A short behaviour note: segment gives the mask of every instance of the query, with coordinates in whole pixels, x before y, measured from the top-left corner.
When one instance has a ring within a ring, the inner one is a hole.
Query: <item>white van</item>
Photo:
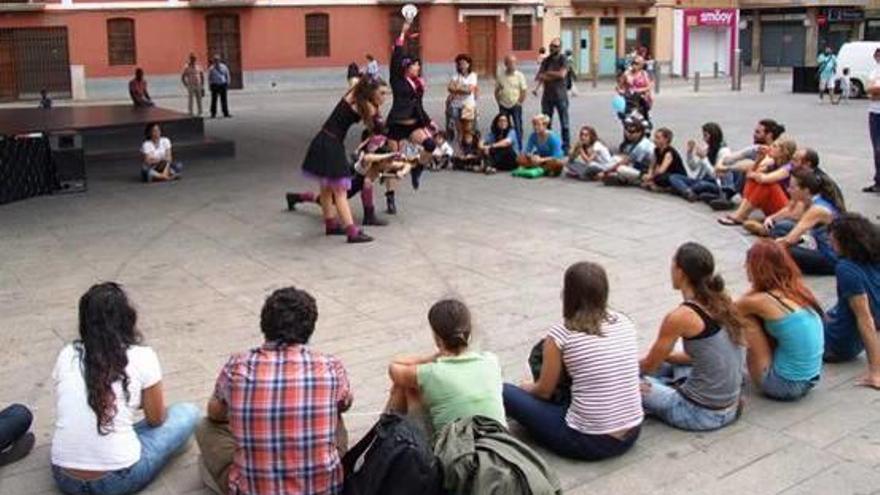
[[[880,42],[868,41],[857,41],[855,42],[849,42],[842,45],[837,55],[837,77],[843,77],[843,69],[849,68],[849,76],[851,83],[851,97],[861,97],[865,96],[865,90],[868,86],[868,80],[872,72],[877,66],[874,57],[875,50],[880,49]]]

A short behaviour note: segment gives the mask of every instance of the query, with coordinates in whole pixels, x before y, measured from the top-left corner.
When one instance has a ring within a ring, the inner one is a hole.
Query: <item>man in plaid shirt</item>
[[[260,347],[231,357],[221,371],[216,383],[214,394],[208,404],[208,417],[197,429],[197,438],[203,457],[201,467],[204,482],[217,493],[239,495],[332,495],[342,493],[343,475],[339,451],[344,451],[344,431],[340,414],[351,406],[352,397],[346,372],[339,359],[313,351],[306,345],[314,329],[318,314],[315,300],[306,292],[292,287],[277,290],[267,300],[261,312],[261,326],[266,342]]]

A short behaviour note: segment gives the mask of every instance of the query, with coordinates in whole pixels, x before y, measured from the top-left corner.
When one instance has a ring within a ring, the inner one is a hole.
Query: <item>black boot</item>
[[[367,226],[387,226],[389,222],[376,216],[375,209],[374,207],[365,207],[364,210],[362,225]]]
[[[385,193],[386,199],[386,213],[390,215],[396,215],[397,211],[396,203],[395,198],[395,193],[392,191],[390,191]]]
[[[286,195],[287,207],[289,211],[296,211],[296,203],[302,202],[302,199],[298,193],[287,193]]]
[[[419,164],[412,168],[410,174],[412,186],[415,190],[418,190],[420,185],[420,178],[424,170],[424,165]]]

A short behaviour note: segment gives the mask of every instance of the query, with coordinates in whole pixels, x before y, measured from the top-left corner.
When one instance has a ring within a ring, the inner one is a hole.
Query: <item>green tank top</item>
[[[500,365],[496,355],[486,352],[467,352],[457,356],[441,357],[435,362],[417,366],[418,383],[424,403],[432,422],[435,432],[439,432],[445,425],[460,418],[478,415],[488,417],[506,425],[502,396],[502,378]]]

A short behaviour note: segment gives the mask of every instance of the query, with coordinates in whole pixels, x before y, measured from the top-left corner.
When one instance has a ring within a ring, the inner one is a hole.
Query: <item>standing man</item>
[[[863,188],[863,192],[874,193],[880,193],[880,49],[876,49],[874,53],[875,67],[871,73],[869,78],[867,92],[870,99],[869,114],[869,126],[870,134],[873,150],[875,172],[873,184]]]
[[[147,83],[144,77],[144,71],[140,68],[136,68],[135,75],[133,79],[129,83],[129,93],[133,103],[136,108],[150,107],[155,106],[147,90]]]
[[[196,55],[191,53],[189,56],[189,60],[183,71],[181,78],[182,83],[187,90],[188,96],[188,111],[191,116],[195,115],[193,106],[194,100],[197,104],[198,112],[198,116],[202,116],[203,110],[202,99],[204,95],[204,73],[197,63]]]
[[[365,71],[367,75],[374,79],[378,78],[380,70],[378,61],[370,54],[366,54],[367,65]]]
[[[561,41],[558,37],[551,41],[549,48],[549,54],[541,63],[537,78],[543,86],[543,92],[541,104],[543,114],[551,118],[551,127],[554,109],[556,110],[560,123],[564,152],[568,154],[570,147],[570,137],[568,108],[569,104],[566,81],[568,71],[566,58],[561,52]]]
[[[826,46],[823,53],[819,55],[817,59],[819,80],[819,93],[820,101],[822,101],[826,92],[829,94],[829,98],[833,100],[834,84],[837,65],[837,59],[830,46]]]
[[[227,98],[227,92],[231,76],[228,67],[222,62],[219,54],[213,55],[213,61],[209,69],[209,83],[211,94],[211,117],[216,119],[217,107],[217,99],[220,98],[224,117],[231,117],[228,109]]]
[[[496,79],[495,97],[499,107],[499,113],[507,116],[514,128],[518,137],[518,147],[521,152],[523,139],[522,105],[526,98],[528,90],[528,85],[525,76],[516,67],[517,59],[512,53],[504,57],[504,72],[498,75]]]

